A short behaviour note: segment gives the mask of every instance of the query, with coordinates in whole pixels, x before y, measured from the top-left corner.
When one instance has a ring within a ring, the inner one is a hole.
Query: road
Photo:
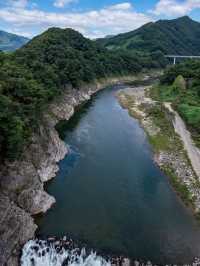
[[[174,114],[174,119],[173,124],[176,132],[180,137],[182,140],[184,144],[185,149],[191,162],[193,168],[198,178],[200,179],[200,149],[197,148],[192,139],[190,132],[188,131],[184,122],[178,113],[172,108],[171,103],[166,103],[168,102],[164,103],[164,104],[167,109]]]

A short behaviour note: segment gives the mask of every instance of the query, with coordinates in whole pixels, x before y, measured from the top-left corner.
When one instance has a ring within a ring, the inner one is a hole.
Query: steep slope
[[[151,52],[149,53],[160,51],[165,54],[193,55],[200,55],[200,23],[194,21],[187,16],[185,16],[180,18],[172,20],[160,20],[154,23],[149,23],[134,31],[118,35],[114,37],[110,38],[101,39],[97,41],[106,47],[110,49],[119,49],[121,48],[127,50],[143,52]]]
[[[29,39],[22,36],[20,36],[10,33],[4,31],[0,31],[0,50],[3,51],[13,51],[21,47],[29,41]]]

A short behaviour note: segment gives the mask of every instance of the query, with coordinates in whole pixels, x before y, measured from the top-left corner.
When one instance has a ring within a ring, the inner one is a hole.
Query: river
[[[194,257],[200,255],[200,228],[190,212],[182,203],[172,188],[167,178],[154,163],[152,151],[145,134],[138,121],[129,116],[127,111],[121,108],[115,95],[118,90],[124,86],[113,86],[96,94],[91,101],[84,105],[73,117],[68,123],[61,126],[59,132],[71,150],[68,155],[60,164],[60,170],[57,175],[46,187],[47,192],[55,197],[57,202],[54,207],[43,216],[36,219],[39,227],[38,233],[39,237],[56,236],[60,237],[67,235],[75,239],[79,239],[95,249],[107,253],[122,254],[131,258],[151,261],[158,264],[181,263],[188,263],[193,261]]]

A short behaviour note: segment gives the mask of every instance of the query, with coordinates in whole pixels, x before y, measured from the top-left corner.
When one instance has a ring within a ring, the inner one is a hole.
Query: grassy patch
[[[196,212],[198,213],[195,213],[195,217],[198,221],[199,223],[200,221],[200,212]]]
[[[163,102],[175,102],[177,99],[179,95],[179,91],[177,87],[173,86],[163,85],[156,85],[155,87],[154,85],[150,91],[150,95],[152,99]]]
[[[185,122],[189,130],[196,145],[200,148],[200,106],[196,106],[190,105],[186,103],[182,103],[178,105],[177,106],[176,108],[182,118]]]
[[[175,134],[174,131],[170,116],[165,109],[161,104],[155,104],[157,105],[151,107],[147,112],[154,124],[159,128],[160,128],[160,132],[154,136],[149,136],[149,140],[153,147],[155,151],[164,151],[175,150],[179,149],[181,145],[180,140]]]
[[[153,120],[156,126],[160,127],[163,131],[167,131],[171,133],[173,132],[171,122],[166,115],[166,111],[164,107],[160,104],[156,104],[155,106],[151,106],[147,111],[148,116],[150,116]]]
[[[166,135],[162,134],[158,133],[160,134],[158,134],[154,136],[150,136],[150,135],[148,136],[150,144],[152,145],[154,151],[156,152],[161,151],[165,151],[170,149],[171,147],[169,142],[169,138]]]

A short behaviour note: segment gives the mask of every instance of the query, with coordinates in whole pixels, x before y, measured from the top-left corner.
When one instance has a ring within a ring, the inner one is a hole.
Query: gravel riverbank
[[[177,115],[167,106],[153,100],[148,96],[150,87],[131,87],[119,92],[117,96],[121,105],[128,110],[130,115],[138,119],[141,125],[147,133],[150,142],[154,151],[154,160],[158,165],[170,178],[171,183],[186,204],[191,206],[197,216],[199,215],[200,209],[200,185],[198,177],[197,179],[199,165],[196,156],[194,158],[193,148],[191,151],[191,144],[189,140],[189,133],[183,130],[183,123],[180,129],[180,116],[177,122]],[[193,165],[197,165],[196,169]]]

